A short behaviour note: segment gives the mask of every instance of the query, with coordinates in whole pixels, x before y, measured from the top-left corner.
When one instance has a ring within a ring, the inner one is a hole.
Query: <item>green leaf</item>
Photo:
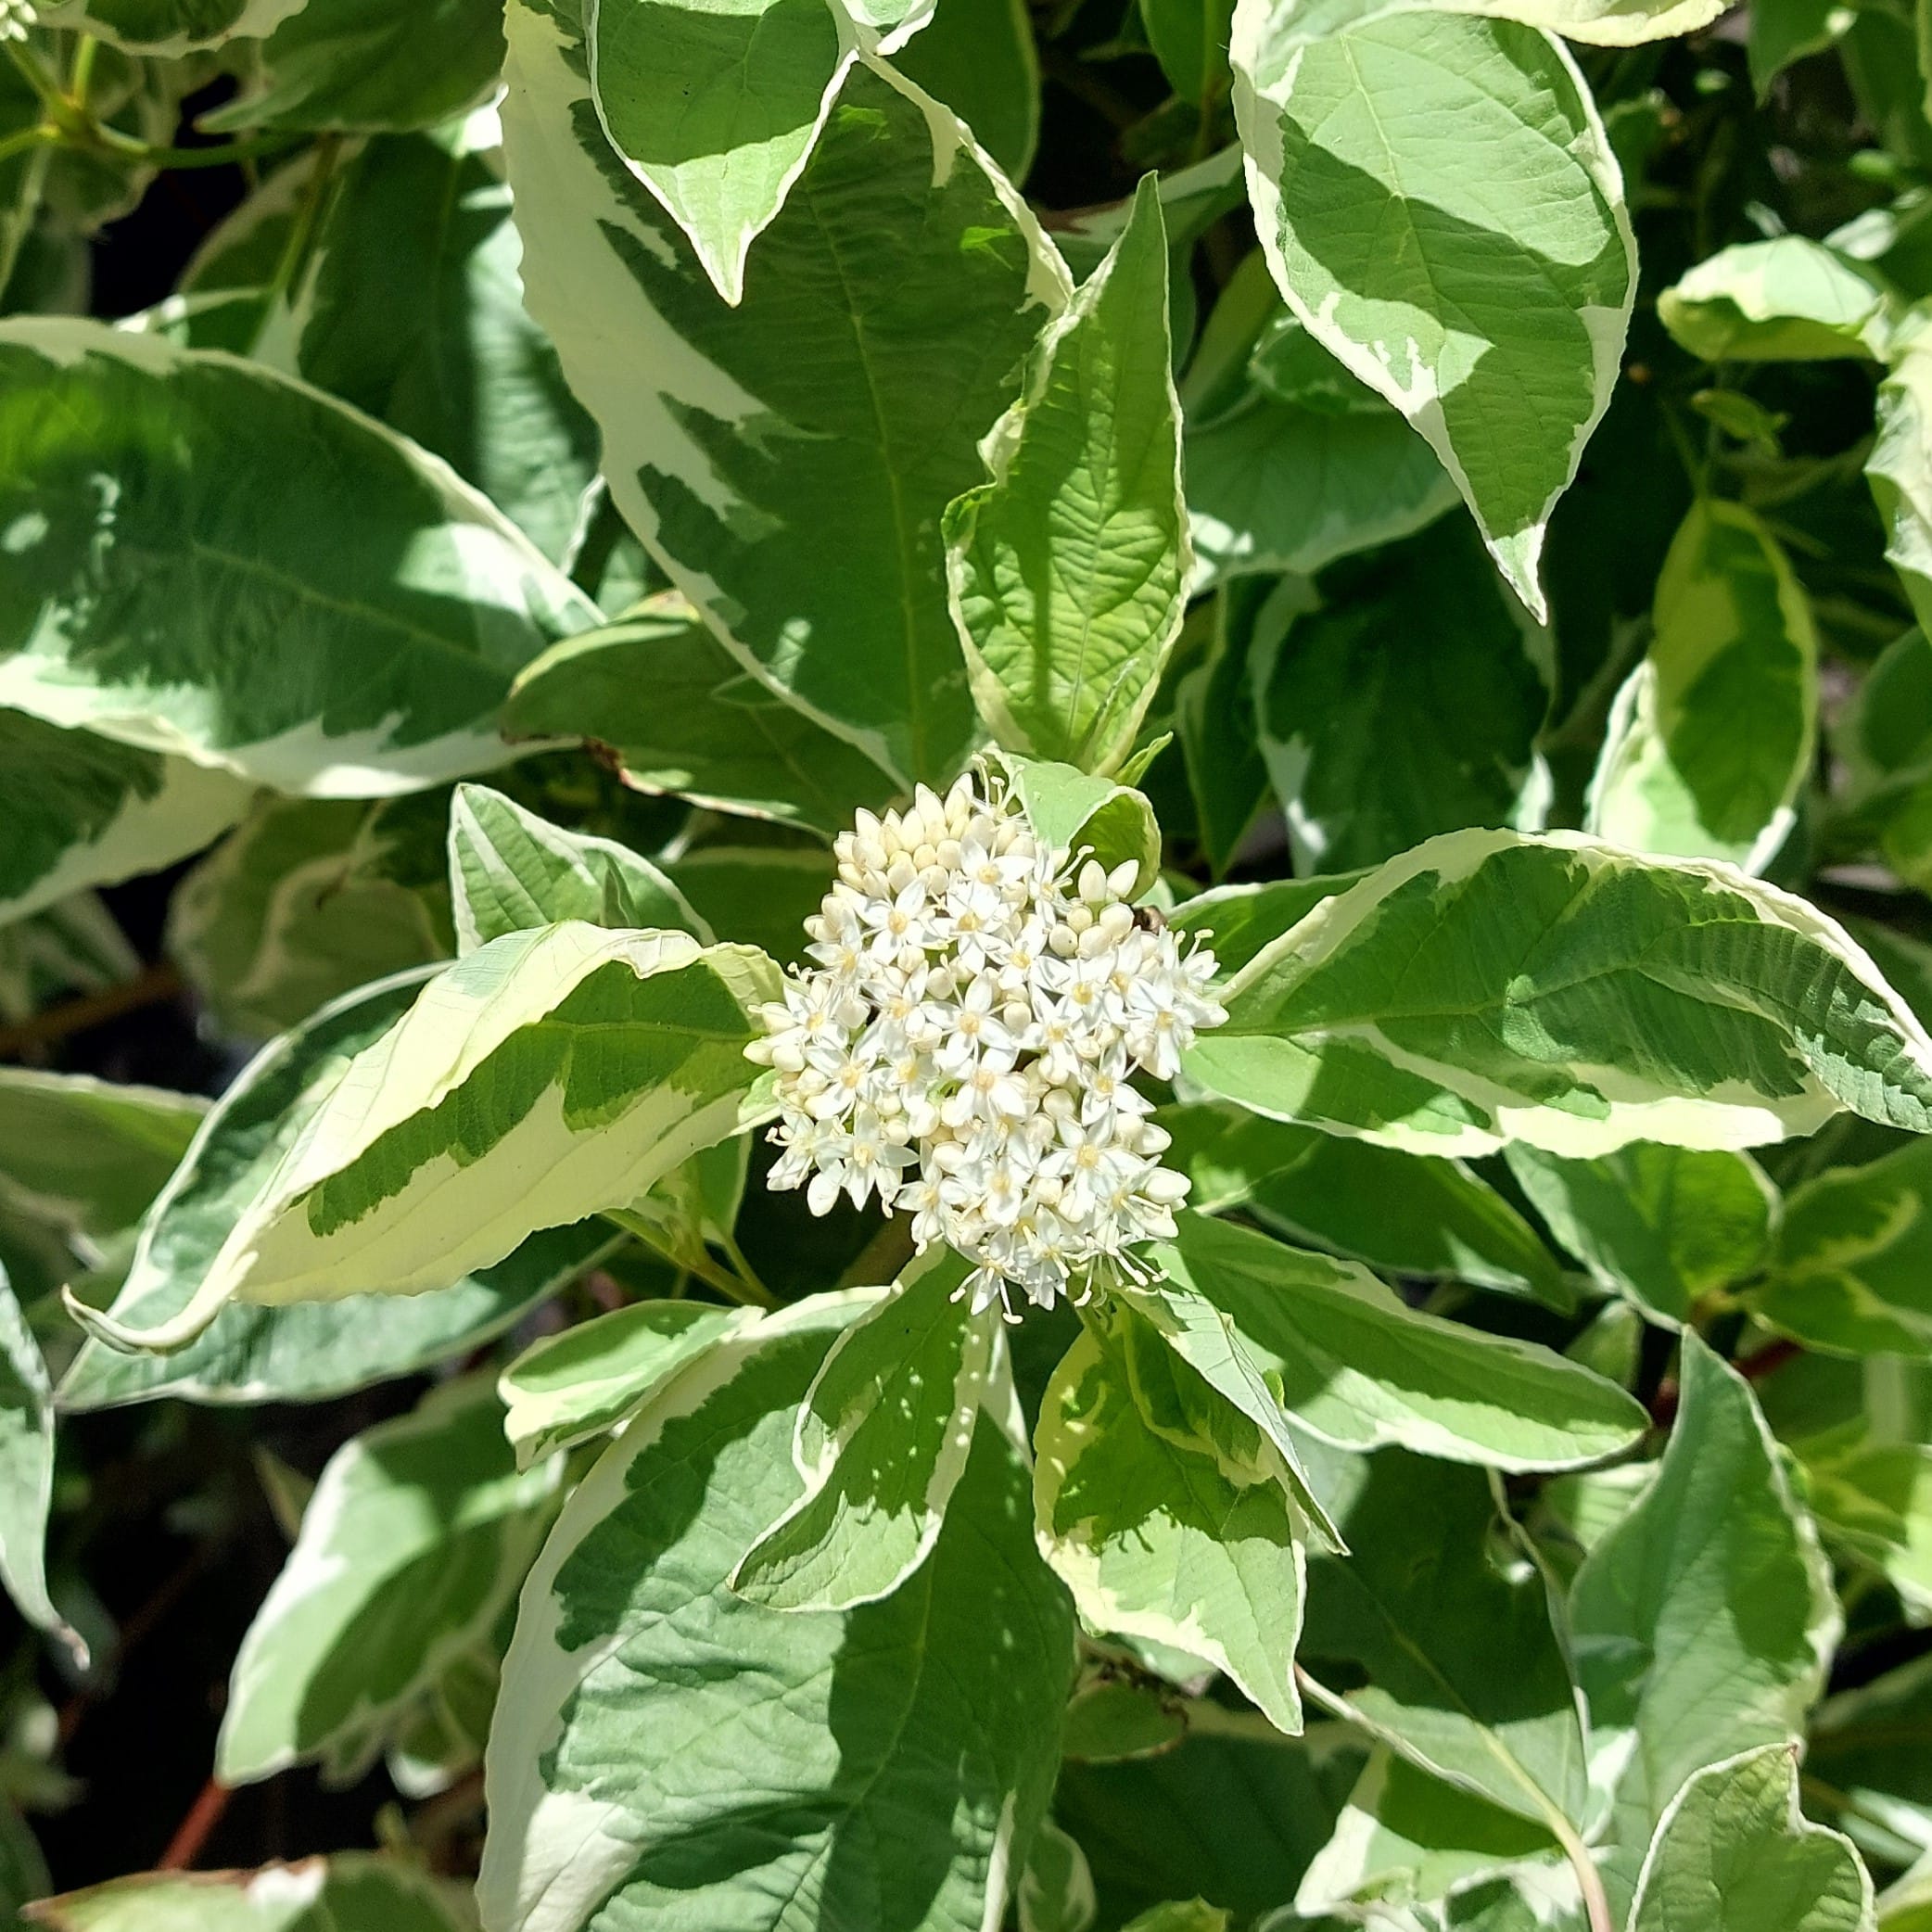
[[[1849,1799],[1838,1821],[1869,1857],[1895,1865],[1917,1861],[1932,1844],[1932,1758],[1924,1744],[1932,1720],[1932,1662],[1925,1655],[1828,1699],[1817,1711],[1806,1754],[1806,1771]]]
[[[1229,870],[1267,799],[1267,776],[1259,744],[1258,719],[1249,670],[1257,637],[1273,625],[1279,597],[1262,585],[1235,588],[1215,600],[1207,661],[1186,672],[1174,688],[1174,724],[1182,745],[1201,845],[1216,880]]]
[[[1809,603],[1779,543],[1758,517],[1741,505],[1700,497],[1671,544],[1657,590],[1651,640],[1646,658],[1620,690],[1590,793],[1589,830],[1618,844],[1667,856],[1725,859],[1755,872],[1767,866],[1792,828],[1796,802],[1813,765],[1817,718],[1817,640]]]
[[[802,922],[817,913],[834,879],[832,857],[822,845],[815,843],[720,845],[704,845],[666,865],[667,875],[713,929],[758,945],[782,963],[801,960],[807,939]]]
[[[226,40],[261,38],[305,4],[305,0],[53,0],[36,6],[37,19],[47,28],[92,33],[117,48],[151,57],[172,59],[195,48],[217,44]]]
[[[169,904],[167,951],[222,1028],[245,1037],[264,1038],[300,1023],[324,1004],[371,982],[449,957],[450,933],[442,889],[426,895],[386,874],[379,861],[389,845],[383,829],[384,807],[334,799],[280,799],[263,796],[239,827],[184,879]]]
[[[446,461],[510,517],[549,559],[561,560],[570,549],[596,467],[596,428],[568,393],[553,349],[525,310],[518,271],[522,248],[495,158],[464,138],[447,133],[375,138],[336,169],[298,300],[297,369],[308,381],[369,413]],[[409,68],[421,74],[420,56],[412,46]]]
[[[54,1414],[47,1371],[38,1345],[27,1325],[5,1270],[0,1268],[0,1580],[21,1616],[37,1628],[60,1636],[84,1669],[88,1647],[50,1602],[46,1586],[44,1547],[54,1474]]]
[[[1230,1914],[1196,1898],[1188,1900],[1163,1902],[1138,1915],[1123,1932],[1228,1932]]]
[[[1240,1208],[1290,1241],[1321,1247],[1396,1275],[1459,1280],[1506,1293],[1530,1296],[1567,1312],[1572,1301],[1556,1260],[1520,1214],[1490,1185],[1462,1163],[1407,1154],[1227,1108],[1202,1105],[1164,1110],[1159,1118],[1175,1141],[1164,1160],[1191,1177],[1190,1205],[1203,1214]]]
[[[1299,1426],[1339,1447],[1366,1451],[1394,1443],[1428,1455],[1514,1471],[1573,1468],[1602,1460],[1633,1444],[1647,1424],[1642,1407],[1616,1385],[1543,1348],[1420,1314],[1355,1265],[1295,1249],[1231,1224],[1185,1213],[1176,1240],[1150,1250],[1164,1277],[1132,1297],[1198,1371],[1220,1387],[1217,1358],[1229,1354],[1244,1360]]]
[[[236,820],[248,805],[249,789],[231,775],[79,730],[66,730],[22,712],[0,710],[0,817],[9,828],[6,848],[0,856],[0,922],[19,920],[82,889],[162,869],[200,849]]]
[[[343,1299],[275,1307],[226,1306],[199,1338],[170,1354],[128,1354],[90,1338],[61,1380],[57,1400],[62,1410],[86,1410],[172,1395],[220,1405],[316,1401],[413,1371],[483,1343],[612,1252],[623,1238],[606,1224],[586,1223],[536,1233],[506,1259],[436,1293],[375,1302],[366,1291],[378,1285],[367,1276],[347,1276]],[[413,972],[348,996],[255,1056],[209,1113],[143,1224],[132,1265],[108,1314],[118,1328],[161,1328],[186,1307],[224,1242],[355,1055],[380,1038],[413,999],[423,975]]]
[[[1787,235],[1726,248],[1696,266],[1659,296],[1659,316],[1681,347],[1708,362],[1852,359],[1884,359],[1891,303],[1882,282],[1842,255],[1802,235]]]
[[[199,126],[210,132],[265,129],[362,133],[427,128],[484,101],[496,83],[503,59],[502,15],[492,0],[421,0],[403,12],[386,0],[309,0],[269,34],[261,48],[262,83],[222,108],[201,117]]]
[[[1176,95],[1184,102],[1199,106],[1205,117],[1216,96],[1225,92],[1229,81],[1228,43],[1235,0],[1138,0],[1139,14],[1149,41]]]
[[[949,594],[976,704],[998,742],[1010,751],[1097,770],[1114,770],[1130,751],[1182,622],[1189,563],[1180,472],[1179,405],[1170,367],[1167,241],[1153,178],[1142,179],[1127,228],[1062,314],[1048,326],[1031,363],[1027,389],[989,433],[985,453],[992,480],[962,494],[946,511]]]
[[[676,221],[725,302],[741,302],[750,245],[775,219],[799,175],[857,55],[843,9],[820,0],[758,0],[728,10],[669,0],[592,0],[585,15],[590,79],[599,121],[612,146],[632,173]]]
[[[1023,0],[938,0],[929,23],[893,57],[896,70],[955,111],[971,128],[976,139],[1011,181],[1022,184],[1029,172],[1039,137],[1041,85],[1031,16]]]
[[[436,1388],[413,1413],[352,1436],[324,1468],[288,1559],[248,1630],[235,1666],[216,1755],[216,1773],[229,1786],[261,1780],[294,1763],[326,1756],[338,1766],[365,1763],[401,1716],[455,1659],[487,1635],[513,1597],[543,1534],[561,1467],[553,1462],[520,1474],[503,1435],[503,1409],[487,1376]]]
[[[791,1453],[794,1414],[850,1303],[817,1295],[719,1346],[676,1376],[640,1411],[570,1499],[527,1586],[486,1765],[491,1821],[478,1892],[488,1932],[569,1932],[614,1914],[653,1924],[667,1913],[695,1932],[770,1922],[776,1900],[801,1899],[819,1918],[916,1932],[972,1932],[999,1919],[1001,1894],[1044,1811],[1057,1761],[1057,1722],[1072,1677],[1072,1627],[1063,1596],[1034,1556],[1027,1531],[1024,1473],[999,1430],[984,1421],[932,1558],[893,1596],[848,1613],[772,1611],[734,1595],[723,1581],[745,1547],[798,1491]]]
[[[1747,1278],[1763,1264],[1777,1204],[1776,1190],[1756,1163],[1744,1154],[1636,1143],[1592,1161],[1567,1160],[1522,1144],[1506,1150],[1511,1173],[1560,1242],[1579,1258],[1600,1286],[1627,1299],[1651,1319],[1671,1327],[1682,1325],[1701,1297]]]
[[[1226,981],[1284,935],[1325,900],[1347,891],[1369,874],[1366,870],[1345,874],[1218,887],[1181,902],[1168,916],[1169,926],[1181,934],[1196,934],[1212,940],[1220,977]]]
[[[1253,668],[1263,754],[1286,820],[1296,866],[1302,872],[1335,871],[1382,862],[1435,833],[1475,824],[1539,829],[1549,801],[1550,775],[1534,747],[1550,695],[1519,610],[1498,580],[1470,527],[1459,516],[1323,576],[1321,605],[1264,637]]]
[[[965,1469],[982,1406],[998,1420],[1012,1402],[1003,1336],[995,1316],[971,1314],[953,1295],[967,1273],[965,1263],[949,1254],[907,1277],[835,1341],[798,1412],[793,1454],[806,1489],[750,1547],[729,1578],[729,1587],[754,1603],[788,1610],[845,1610],[890,1595],[927,1559],[941,1532],[948,1503]]]
[[[1016,762],[1015,788],[1035,831],[1046,845],[1089,854],[1109,871],[1129,860],[1137,862],[1138,873],[1127,897],[1138,897],[1150,889],[1159,873],[1162,847],[1161,829],[1150,801],[1138,790],[1059,762]]]
[[[1693,1773],[1755,1746],[1796,1741],[1843,1625],[1811,1520],[1794,1501],[1775,1445],[1745,1380],[1687,1330],[1683,1338],[1680,1408],[1654,1483],[1590,1552],[1571,1586],[1570,1613],[1580,1679],[1587,1699],[1594,1745],[1613,1797],[1604,1862],[1606,1887],[1619,1906],[1629,1900],[1653,1831]]]
[[[1587,1809],[1586,1756],[1574,1688],[1541,1571],[1497,1533],[1497,1506],[1483,1476],[1391,1449],[1349,1464],[1343,1479],[1354,1493],[1337,1506],[1351,1554],[1311,1560],[1303,1651],[1323,1704],[1357,1723],[1421,1769],[1509,1812],[1571,1839]]]
[[[577,737],[616,760],[625,782],[643,791],[669,793],[714,808],[836,833],[849,826],[859,806],[881,809],[894,794],[894,782],[862,754],[746,674],[680,596],[671,592],[614,624],[557,644],[520,674],[504,711],[503,727],[509,737]]]
[[[1025,1866],[1015,1888],[1015,1909],[1021,1932],[1090,1932],[1097,1915],[1097,1903],[1091,1874],[1080,1846],[1049,1818],[1041,1820]]]
[[[1846,1447],[1820,1443],[1798,1445],[1804,1471],[1803,1493],[1828,1544],[1883,1578],[1896,1593],[1913,1623],[1932,1622],[1932,1444],[1866,1441]]]
[[[602,925],[680,930],[708,944],[714,935],[673,883],[650,861],[614,840],[565,831],[484,785],[460,783],[451,801],[449,839],[451,893],[459,947],[464,954],[505,934],[570,920]]]
[[[1724,868],[1658,864],[1579,834],[1517,835],[1474,831],[1439,836],[1329,899],[1238,971],[1220,997],[1230,1017],[1186,1055],[1183,1071],[1201,1087],[1273,1117],[1303,1120],[1414,1152],[1480,1154],[1513,1138],[1571,1157],[1593,1157],[1640,1138],[1698,1147],[1748,1145],[1811,1131],[1842,1107],[1900,1127],[1932,1127],[1932,1041],[1845,931],[1808,903]]]
[[[749,1010],[776,995],[776,969],[753,947],[701,947],[685,934],[616,932],[569,922],[493,941],[428,982],[407,1014],[351,1062],[238,1217],[186,1306],[171,1320],[146,1330],[75,1307],[89,1331],[121,1347],[172,1348],[194,1339],[231,1300],[270,1304],[336,1298],[362,1286],[402,1295],[445,1287],[506,1256],[530,1233],[626,1204],[686,1157],[736,1132],[753,1070],[742,1050],[756,1032]]]
[[[1662,1818],[1644,1866],[1630,1919],[1631,1932],[1873,1932],[1873,1885],[1849,1839],[1806,1820],[1800,1809],[1796,1747],[1773,1743],[1709,1766],[1686,1782]]]
[[[1590,44],[1621,47],[1688,33],[1710,24],[1724,11],[1723,0],[1451,0],[1452,10],[1517,19]]]
[[[1907,882],[1923,889],[1932,882],[1932,642],[1914,627],[1893,641],[1865,672],[1854,699],[1840,717],[1834,747],[1847,767],[1844,811],[1873,836],[1884,859]]]
[[[209,1108],[198,1096],[27,1068],[0,1067],[0,1198],[17,1210],[95,1241],[133,1227],[182,1160]]]
[[[1829,1170],[1799,1185],[1787,1197],[1772,1259],[1771,1278],[1752,1292],[1752,1306],[1762,1319],[1808,1345],[1841,1354],[1884,1353],[1932,1358],[1932,1282],[1926,1272],[1932,1254],[1932,1226],[1925,1214],[1932,1190],[1932,1141],[1914,1141],[1864,1166]]]
[[[1160,1753],[1174,1747],[1188,1732],[1188,1717],[1150,1688],[1120,1679],[1103,1676],[1077,1691],[1066,1710],[1062,1732],[1062,1754],[1069,1761],[1112,1763]]]
[[[1828,0],[1759,0],[1750,12],[1748,38],[1748,65],[1753,86],[1760,100],[1767,97],[1772,82],[1793,62],[1830,46],[1842,37],[1849,23],[1846,12]]]
[[[574,0],[537,8],[519,0],[511,7],[506,142],[534,312],[556,343],[573,388],[600,425],[614,500],[652,553],[745,666],[896,776],[949,779],[973,731],[965,669],[946,604],[940,511],[983,475],[976,442],[1018,394],[1025,352],[1069,294],[1061,264],[1007,185],[962,139],[957,119],[878,66],[855,68],[782,210],[760,238],[741,304],[725,307],[677,224],[619,164],[593,121],[583,74],[584,33]]]
[[[741,1312],[688,1301],[646,1301],[619,1308],[534,1342],[502,1372],[498,1389],[507,1411],[503,1427],[521,1468],[611,1430],[681,1368],[746,1324]]]
[[[1899,572],[1914,615],[1922,627],[1932,622],[1932,337],[1922,317],[1902,324],[1895,338],[1892,368],[1878,388],[1876,439],[1866,462],[1866,477],[1888,536],[1886,555]]]
[[[11,531],[9,566],[0,589],[0,702],[65,726],[86,725],[130,745],[176,753],[285,790],[338,796],[390,794],[506,760],[493,719],[516,668],[557,637],[597,621],[595,611],[498,512],[436,462],[360,415],[261,366],[75,320],[11,319],[0,326],[0,526]],[[103,488],[116,494],[116,518],[97,530],[95,510]]]
[[[1196,1732],[1172,1750],[1151,1759],[1107,1766],[1066,1765],[1056,1794],[1056,1815],[1087,1851],[1107,1926],[1118,1925],[1147,1906],[1189,1889],[1235,1913],[1242,1923],[1258,1922],[1283,1901],[1327,1837],[1362,1758],[1342,1735],[1326,1736],[1320,1748],[1298,1747],[1278,1736],[1263,1741]]]
[[[1410,1761],[1381,1748],[1370,1758],[1338,1823],[1334,1836],[1305,1874],[1295,1896],[1296,1911],[1310,1916],[1376,1900],[1405,1904],[1435,1899],[1556,1849],[1548,1831],[1416,1768]]]
[[[1449,468],[1511,584],[1540,620],[1546,614],[1537,569],[1550,508],[1570,480],[1616,378],[1635,285],[1634,245],[1616,166],[1588,90],[1562,45],[1533,26],[1355,1],[1325,9],[1299,9],[1282,0],[1240,0],[1233,27],[1234,97],[1260,235],[1277,282],[1298,318],[1361,379],[1399,407]],[[1458,131],[1453,149],[1441,143],[1444,126]]]
[[[655,1251],[674,1268],[723,1286],[723,1290],[735,1296],[743,1290],[730,1274],[721,1276],[708,1251],[716,1245],[731,1258],[749,1167],[750,1137],[739,1134],[694,1155],[653,1184],[650,1189],[610,1217]],[[756,1287],[746,1284],[756,1300]]]
[[[1292,1669],[1303,1601],[1303,1527],[1288,1494],[1288,1472],[1271,1445],[1260,1444],[1254,1473],[1232,1471],[1204,1441],[1190,1448],[1145,1418],[1129,1390],[1125,1361],[1085,1330],[1058,1366],[1043,1398],[1036,1439],[1036,1534],[1042,1553],[1072,1592],[1084,1623],[1093,1630],[1176,1645],[1221,1668],[1277,1727],[1291,1734],[1301,1730],[1301,1701]]]
[[[1309,576],[1341,558],[1409,536],[1445,514],[1457,501],[1455,484],[1430,446],[1414,435],[1392,407],[1372,414],[1335,414],[1281,402],[1256,388],[1232,408],[1199,422],[1190,410],[1185,443],[1185,481],[1196,571],[1189,588],[1197,591],[1238,576],[1277,572]]]
[[[329,1928],[353,1926],[360,1932],[463,1932],[471,1922],[461,1888],[398,1861],[362,1853],[340,1853],[244,1873],[145,1873],[59,1896],[32,1907],[33,1922],[52,1932],[329,1932]]]

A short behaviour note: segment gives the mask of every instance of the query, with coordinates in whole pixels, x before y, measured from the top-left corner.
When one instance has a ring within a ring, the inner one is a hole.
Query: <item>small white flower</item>
[[[861,814],[835,844],[837,882],[806,928],[811,961],[760,1014],[767,1035],[747,1051],[777,1071],[780,1110],[772,1188],[806,1187],[812,1212],[826,1214],[840,1197],[909,1212],[917,1249],[943,1240],[976,1265],[959,1297],[1016,1321],[1013,1290],[1035,1305],[1087,1298],[1097,1274],[1146,1279],[1135,1245],[1170,1236],[1188,1178],[1159,1164],[1171,1138],[1149,1118],[1152,1104],[1130,1083],[1138,1072],[1170,1078],[1197,1032],[1227,1017],[1212,997],[1213,954],[1137,926],[1128,898],[1137,872],[1043,845],[1010,796],[984,796],[968,775],[941,796],[922,786],[904,813]]]

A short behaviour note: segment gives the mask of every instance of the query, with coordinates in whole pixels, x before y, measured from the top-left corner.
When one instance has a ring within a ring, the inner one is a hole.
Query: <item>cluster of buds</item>
[[[1131,1080],[1139,1070],[1169,1080],[1196,1032],[1227,1017],[1208,993],[1214,957],[1138,915],[1130,901],[1137,867],[1115,867],[1038,842],[1016,798],[966,776],[943,799],[923,786],[905,813],[865,813],[836,841],[837,882],[807,926],[811,968],[793,972],[782,999],[763,1009],[766,1036],[747,1050],[777,1070],[781,1117],[771,1136],[783,1150],[769,1178],[775,1188],[806,1186],[811,1211],[823,1214],[841,1195],[909,1213],[915,1247],[943,1242],[977,1265],[960,1294],[1014,1321],[1011,1290],[1044,1307],[1061,1296],[1083,1302],[1099,1278],[1145,1278],[1135,1244],[1169,1236],[1188,1180],[1159,1162],[1171,1140]]]
[[[0,43],[26,41],[31,29],[38,24],[38,14],[31,0],[0,0]]]

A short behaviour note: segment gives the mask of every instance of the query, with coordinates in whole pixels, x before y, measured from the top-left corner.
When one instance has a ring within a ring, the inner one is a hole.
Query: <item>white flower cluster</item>
[[[38,24],[38,14],[32,0],[0,0],[0,43],[10,41],[24,42],[31,29]]]
[[[837,882],[807,928],[815,969],[794,972],[783,999],[762,1010],[767,1036],[747,1050],[778,1070],[782,1117],[771,1137],[784,1149],[769,1179],[778,1189],[806,1185],[812,1212],[825,1214],[840,1194],[910,1212],[916,1248],[943,1241],[979,1265],[960,1293],[1013,1321],[1012,1288],[1043,1307],[1061,1295],[1084,1302],[1098,1275],[1145,1278],[1131,1246],[1171,1235],[1188,1178],[1159,1163],[1170,1139],[1129,1079],[1138,1069],[1170,1079],[1196,1032],[1226,1019],[1207,991],[1214,957],[1139,919],[1126,898],[1136,873],[1042,845],[1011,795],[983,796],[969,775],[942,798],[922,786],[905,813],[864,813],[836,843]]]

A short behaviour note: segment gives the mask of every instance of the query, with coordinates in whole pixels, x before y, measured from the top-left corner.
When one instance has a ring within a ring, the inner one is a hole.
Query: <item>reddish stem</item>
[[[161,1871],[184,1871],[191,1867],[225,1811],[231,1795],[230,1788],[210,1776],[177,1828],[155,1869]]]

